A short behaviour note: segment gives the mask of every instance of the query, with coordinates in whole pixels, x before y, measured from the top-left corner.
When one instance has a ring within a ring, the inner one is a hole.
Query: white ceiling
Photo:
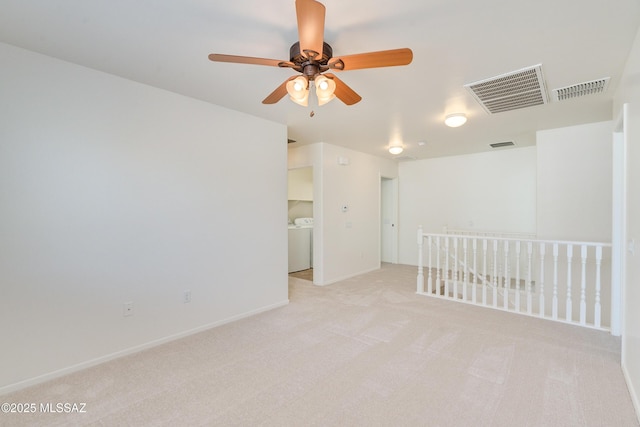
[[[289,47],[298,39],[294,0],[0,0],[0,41],[288,125],[288,136],[301,144],[325,142],[391,158],[386,149],[391,142],[402,141],[407,157],[424,158],[490,150],[489,143],[514,141],[518,147],[535,144],[535,131],[611,119],[612,99],[640,21],[639,0],[483,0],[323,0],[326,10],[325,41],[332,46],[335,56],[407,47],[413,49],[414,61],[408,66],[340,72],[339,77],[364,98],[355,106],[346,106],[337,99],[319,108],[312,99],[309,107],[301,107],[285,98],[275,105],[265,105],[260,102],[295,71],[285,68],[211,62],[207,58],[209,52],[289,60]],[[610,76],[609,89],[603,94],[489,115],[479,105],[462,85],[538,64],[542,67],[549,94],[550,90]],[[442,123],[446,113],[465,112],[470,120],[461,128],[448,128]]]

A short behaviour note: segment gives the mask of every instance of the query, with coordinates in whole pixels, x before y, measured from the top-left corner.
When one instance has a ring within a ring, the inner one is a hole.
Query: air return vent
[[[537,65],[476,82],[464,85],[485,110],[491,114],[519,109],[548,103],[547,92],[542,72],[542,64]]]
[[[411,156],[405,155],[401,156],[393,157],[395,158],[393,159],[399,162],[412,161],[416,160],[416,158]]]
[[[561,101],[584,96],[604,93],[607,89],[610,77],[600,79],[586,82],[566,87],[553,90],[553,97],[555,101]]]
[[[493,148],[497,148],[513,146],[515,145],[514,142],[510,141],[505,141],[507,142],[503,142],[488,144]]]

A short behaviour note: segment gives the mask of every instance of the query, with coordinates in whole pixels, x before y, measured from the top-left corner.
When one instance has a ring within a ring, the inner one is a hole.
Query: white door
[[[381,236],[381,262],[394,263],[395,265],[398,261],[398,226],[397,222],[398,210],[398,183],[397,178],[390,179],[382,177],[381,180]]]

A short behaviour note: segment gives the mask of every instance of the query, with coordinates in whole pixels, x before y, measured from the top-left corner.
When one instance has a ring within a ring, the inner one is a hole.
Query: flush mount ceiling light
[[[403,147],[400,145],[393,145],[395,146],[390,146],[388,152],[394,155],[397,155],[403,152]]]
[[[446,116],[445,121],[444,121],[447,126],[452,127],[457,127],[461,126],[466,123],[467,119],[465,114],[463,113],[454,113]]]

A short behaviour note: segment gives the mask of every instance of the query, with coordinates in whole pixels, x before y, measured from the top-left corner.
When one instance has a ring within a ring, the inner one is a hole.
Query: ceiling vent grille
[[[514,110],[548,103],[547,91],[542,72],[542,64],[537,65],[476,82],[464,85],[485,110],[490,114]]]
[[[515,145],[514,142],[510,141],[506,141],[508,142],[503,142],[488,144],[493,148],[497,148],[513,146]]]
[[[553,90],[553,96],[555,101],[561,101],[584,96],[604,93],[608,87],[610,77],[600,79],[586,82],[566,87]]]
[[[416,160],[416,158],[408,155],[404,155],[402,156],[393,157],[395,158],[393,159],[399,162],[412,161]]]

